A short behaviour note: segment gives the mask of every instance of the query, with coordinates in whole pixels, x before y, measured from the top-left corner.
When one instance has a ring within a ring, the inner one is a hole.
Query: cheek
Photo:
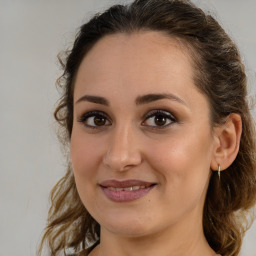
[[[94,197],[92,193],[94,192],[97,185],[96,172],[97,167],[99,163],[99,149],[95,145],[95,143],[88,138],[85,137],[83,133],[74,130],[71,138],[70,150],[72,166],[73,171],[76,185],[78,193],[83,203],[88,211],[88,205],[93,204],[92,199]]]
[[[76,131],[72,134],[70,148],[72,167],[75,179],[76,186],[81,199],[84,205],[88,205],[87,199],[89,202],[92,197],[92,193],[97,185],[97,171],[100,164],[100,149],[96,146],[95,141],[89,138],[82,133],[77,132]]]
[[[93,167],[98,165],[99,164],[100,156],[100,150],[97,146],[97,144],[94,139],[86,138],[89,136],[85,136],[82,132],[77,132],[74,128],[73,133],[71,138],[70,151],[73,170],[75,175],[80,176],[86,176],[90,175],[91,170],[93,170]]]
[[[176,194],[178,190],[182,191],[191,190],[190,192],[196,191],[193,188],[197,187],[203,189],[208,182],[210,170],[211,154],[211,141],[209,133],[199,133],[193,134],[189,133],[188,137],[183,135],[185,134],[177,135],[162,142],[148,147],[155,150],[147,154],[151,156],[149,159],[151,165],[161,176],[164,183],[172,185],[165,187],[171,191]]]

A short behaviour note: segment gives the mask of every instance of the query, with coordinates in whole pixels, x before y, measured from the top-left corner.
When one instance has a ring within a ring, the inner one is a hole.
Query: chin
[[[109,218],[104,218],[104,220],[103,221],[99,221],[101,228],[106,230],[111,233],[117,235],[124,237],[128,237],[132,238],[146,236],[158,231],[156,229],[157,224],[144,218],[138,215],[136,216],[122,216],[116,217],[118,216],[113,216]]]
[[[104,229],[113,234],[123,237],[132,238],[136,238],[146,236],[151,234],[150,230],[147,228],[141,226],[139,227],[135,225],[137,224],[130,224],[130,225],[122,223],[123,224],[116,226],[118,225],[107,226],[101,227]]]

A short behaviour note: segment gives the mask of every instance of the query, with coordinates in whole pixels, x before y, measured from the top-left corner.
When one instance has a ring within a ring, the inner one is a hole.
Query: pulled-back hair
[[[229,168],[223,172],[220,182],[215,172],[212,173],[203,211],[203,227],[205,236],[212,249],[223,256],[236,256],[240,252],[243,235],[250,225],[249,210],[255,205],[256,197],[255,130],[253,120],[249,110],[247,99],[247,83],[244,66],[236,46],[215,19],[187,0],[136,0],[132,3],[127,5],[114,5],[106,11],[93,17],[89,22],[81,26],[71,50],[66,52],[66,57],[62,62],[64,71],[58,83],[62,90],[62,96],[55,112],[55,117],[62,128],[61,135],[62,142],[68,144],[72,133],[73,115],[73,98],[74,82],[77,72],[82,60],[95,43],[107,35],[122,33],[130,33],[144,31],[156,31],[163,32],[171,38],[175,38],[183,47],[187,48],[193,62],[194,74],[194,82],[198,89],[206,96],[209,101],[212,127],[222,123],[232,113],[240,114],[242,121],[242,133],[239,152],[236,158]],[[62,253],[68,248],[72,248],[79,255],[89,255],[91,244],[98,245],[100,238],[100,226],[89,214],[79,198],[71,168],[69,167],[66,174],[53,189],[51,195],[52,204],[49,211],[48,224],[41,245],[41,251],[43,243],[47,241],[52,256]]]

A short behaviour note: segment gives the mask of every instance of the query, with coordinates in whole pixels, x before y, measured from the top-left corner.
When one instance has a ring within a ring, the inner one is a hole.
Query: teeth
[[[133,187],[127,187],[129,188],[124,188],[125,191],[132,191],[133,189]]]
[[[108,187],[109,190],[116,191],[117,189],[113,187]]]
[[[134,186],[130,187],[122,188],[108,187],[109,190],[114,191],[132,191],[146,188],[146,186]]]

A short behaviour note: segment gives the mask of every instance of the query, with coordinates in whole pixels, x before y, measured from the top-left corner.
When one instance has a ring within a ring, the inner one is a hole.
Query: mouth
[[[150,186],[132,186],[130,187],[121,188],[115,187],[105,187],[108,189],[114,191],[133,191],[141,189],[144,189],[150,187]],[[152,186],[154,185],[150,185]]]
[[[133,201],[145,196],[146,195],[158,184],[154,183],[137,180],[130,180],[122,181],[112,180],[108,180],[99,184],[102,190],[106,197],[112,201],[117,202],[128,202]]]

